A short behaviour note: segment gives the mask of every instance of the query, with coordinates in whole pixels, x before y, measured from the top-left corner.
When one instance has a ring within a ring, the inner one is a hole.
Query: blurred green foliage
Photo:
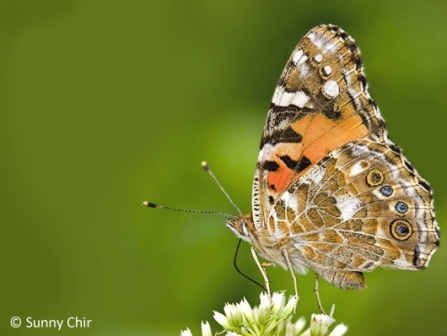
[[[441,229],[446,217],[445,141],[447,69],[440,60],[447,54],[447,3],[443,1],[236,1],[155,1],[20,0],[0,2],[0,30],[1,244],[1,283],[0,335],[174,335],[187,326],[197,333],[201,320],[212,320],[212,310],[221,310],[225,302],[238,302],[244,296],[257,305],[260,289],[238,275],[231,265],[237,240],[223,225],[224,218],[147,209],[140,204],[146,199],[166,205],[235,212],[199,164],[206,159],[235,201],[245,211],[250,211],[252,179],[262,127],[273,91],[286,60],[303,34],[319,23],[336,23],[353,35],[362,49],[371,91],[387,121],[392,139],[404,148],[405,153],[434,189]],[[441,265],[447,251],[442,245],[425,272],[378,270],[366,275],[369,287],[362,292],[343,291],[321,282],[321,296],[327,309],[336,302],[336,320],[348,324],[350,335],[445,335],[446,269]],[[9,324],[11,316],[39,319],[66,319],[72,315],[93,320],[89,329],[12,329]],[[307,316],[317,311],[313,289],[313,275],[298,277],[301,296],[298,314]],[[271,269],[272,289],[293,291],[289,274],[280,269]],[[239,267],[252,276],[261,279],[251,259],[247,244],[240,252]]]

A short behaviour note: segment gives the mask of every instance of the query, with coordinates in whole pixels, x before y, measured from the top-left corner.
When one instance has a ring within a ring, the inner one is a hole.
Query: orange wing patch
[[[352,114],[341,122],[335,123],[325,117],[321,113],[316,115],[308,115],[292,125],[292,129],[298,134],[304,134],[302,142],[291,145],[288,143],[279,143],[271,153],[268,161],[276,162],[276,169],[272,169],[267,174],[267,182],[270,190],[275,193],[283,193],[291,183],[293,183],[311,167],[322,159],[329,153],[345,144],[362,138],[368,135],[369,132],[358,115]],[[268,171],[268,165],[265,165]]]

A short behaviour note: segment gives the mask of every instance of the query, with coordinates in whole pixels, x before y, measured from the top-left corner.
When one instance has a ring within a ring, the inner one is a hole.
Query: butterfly
[[[435,217],[431,188],[404,156],[401,149],[388,138],[388,131],[377,106],[369,93],[359,48],[351,36],[335,25],[325,24],[311,29],[299,42],[288,61],[276,87],[263,131],[253,184],[252,213],[239,215],[237,219],[227,218],[226,224],[237,236],[251,244],[257,255],[294,273],[304,274],[310,269],[334,286],[344,289],[361,289],[365,287],[364,272],[369,272],[380,266],[397,269],[420,270],[428,266],[431,257],[439,245],[440,232]]]

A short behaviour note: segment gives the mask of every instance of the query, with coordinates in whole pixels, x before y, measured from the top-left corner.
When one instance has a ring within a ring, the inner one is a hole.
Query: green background
[[[225,302],[237,302],[244,296],[257,305],[260,289],[237,274],[232,265],[237,239],[223,224],[224,218],[144,208],[141,203],[145,200],[192,209],[204,209],[236,213],[199,164],[206,159],[242,211],[250,211],[252,178],[261,134],[269,103],[280,73],[297,42],[310,28],[321,23],[336,23],[353,35],[361,47],[371,90],[387,122],[391,138],[404,148],[405,154],[434,188],[438,222],[443,230],[446,218],[447,184],[445,177],[447,68],[444,63],[447,52],[447,3],[443,1],[240,1],[154,1],[21,0],[0,2],[0,138],[1,145],[0,256],[1,260],[0,335],[175,335],[188,326],[198,336],[201,320],[212,321],[212,310],[222,311]],[[326,309],[336,303],[335,319],[350,326],[348,335],[446,335],[446,249],[442,245],[427,270],[420,272],[378,270],[366,275],[368,289],[358,292],[341,290],[321,282],[321,296]],[[9,324],[11,316],[39,319],[65,319],[76,316],[93,320],[89,329],[12,329]],[[298,277],[301,299],[297,315],[310,316],[316,310],[312,274]],[[292,282],[287,271],[271,268],[272,288],[292,293]],[[247,243],[240,252],[239,266],[248,274],[260,280],[250,255]]]

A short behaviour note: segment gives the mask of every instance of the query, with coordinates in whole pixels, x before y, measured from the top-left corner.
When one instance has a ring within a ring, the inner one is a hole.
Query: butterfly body
[[[298,273],[305,273],[310,268],[336,287],[359,289],[365,287],[363,272],[371,271],[379,266],[402,269],[416,270],[426,267],[439,244],[439,229],[435,219],[431,188],[402,154],[402,150],[388,138],[386,126],[375,103],[369,94],[359,49],[353,39],[339,27],[332,25],[320,25],[309,31],[297,45],[281,76],[273,97],[263,132],[253,186],[252,213],[241,215],[235,220],[228,219],[227,225],[237,235],[251,244],[263,258],[287,269],[289,265]]]

